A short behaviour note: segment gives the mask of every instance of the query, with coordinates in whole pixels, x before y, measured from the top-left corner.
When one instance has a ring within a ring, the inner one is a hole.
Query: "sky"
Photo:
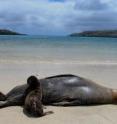
[[[94,30],[117,29],[117,1],[115,0],[0,0],[0,29],[10,29],[18,32],[35,35],[66,35],[71,33],[84,31],[87,30]]]

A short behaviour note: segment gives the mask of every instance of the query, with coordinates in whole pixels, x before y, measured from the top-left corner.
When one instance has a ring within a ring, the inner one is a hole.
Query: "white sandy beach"
[[[64,64],[60,63],[56,64],[52,63],[34,63],[30,64],[22,63],[4,63],[0,62],[0,90],[5,93],[17,85],[26,83],[26,81],[27,77],[33,74],[34,75],[38,75],[39,78],[53,75],[58,74],[66,74],[70,73],[82,76],[90,79],[102,85],[107,86],[113,88],[117,88],[117,65],[109,64],[103,65],[105,64],[98,65],[94,64],[90,65],[80,64]],[[11,107],[0,109],[0,123],[3,124],[55,124],[116,124],[117,120],[117,106],[115,105],[102,105],[98,106],[94,106],[80,107],[81,106],[75,107],[56,107],[48,106],[46,110],[45,111],[51,110],[55,113],[41,118],[30,118],[26,116],[23,112],[23,111],[22,107]]]

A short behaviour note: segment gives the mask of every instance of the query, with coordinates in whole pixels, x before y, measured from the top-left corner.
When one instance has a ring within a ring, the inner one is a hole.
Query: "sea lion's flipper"
[[[47,111],[49,112],[45,112],[43,116],[55,113],[52,111]]]
[[[1,91],[0,93],[0,101],[5,101],[7,97],[6,98],[6,94],[5,96]]]
[[[51,105],[56,106],[77,106],[82,104],[78,101],[80,100],[74,100],[72,101],[68,102],[70,101],[65,101],[56,103],[52,103]]]
[[[18,95],[10,98],[8,98],[4,101],[0,101],[0,108],[2,108],[10,106],[19,106],[23,105],[24,101],[23,103],[22,95]]]
[[[3,108],[9,106],[8,103],[8,101],[0,101],[0,108]]]
[[[7,101],[0,101],[0,108],[2,108],[10,106],[15,106],[19,105],[15,102],[13,101],[9,101],[5,100]]]

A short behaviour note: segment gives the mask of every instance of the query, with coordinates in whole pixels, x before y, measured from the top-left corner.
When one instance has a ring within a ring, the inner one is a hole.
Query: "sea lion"
[[[37,117],[41,117],[48,114],[52,114],[54,112],[50,111],[49,111],[45,113],[44,114],[43,108],[44,108],[42,104],[42,88],[38,79],[33,76],[33,77],[31,76],[28,80],[27,82],[29,86],[26,91],[24,103],[24,111],[31,115],[32,116]],[[33,82],[30,82],[30,78],[33,79]]]
[[[26,93],[24,105],[24,111],[25,111],[29,114],[36,117],[40,117],[45,115],[43,110],[42,99],[42,89],[40,85],[40,82],[36,79],[38,78],[33,77],[33,78],[31,77],[29,77],[33,79],[33,82],[30,82],[30,78],[29,80],[28,78],[29,81],[27,81],[29,86],[27,90],[26,89]]]
[[[66,75],[59,75],[45,78],[41,79],[38,79],[42,88],[42,92],[43,96],[42,99],[42,103],[46,105],[65,106],[71,106],[86,105],[105,104],[113,104],[117,103],[117,90],[114,90],[110,88],[107,88],[103,86],[97,84],[90,80],[74,75],[68,74]],[[0,107],[4,107],[14,105],[21,105],[23,104],[23,100],[24,92],[25,92],[27,88],[27,84],[23,85],[16,87],[9,92],[6,96],[7,99],[4,101],[0,101]],[[29,77],[27,82],[34,83],[34,77]]]

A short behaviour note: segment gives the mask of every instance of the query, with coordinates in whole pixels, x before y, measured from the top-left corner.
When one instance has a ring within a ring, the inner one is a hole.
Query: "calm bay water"
[[[80,37],[58,37],[38,36],[0,36],[0,62],[15,62],[19,63],[23,62],[27,63],[42,62],[67,63],[83,64],[117,64],[117,39],[115,38],[100,38]]]

